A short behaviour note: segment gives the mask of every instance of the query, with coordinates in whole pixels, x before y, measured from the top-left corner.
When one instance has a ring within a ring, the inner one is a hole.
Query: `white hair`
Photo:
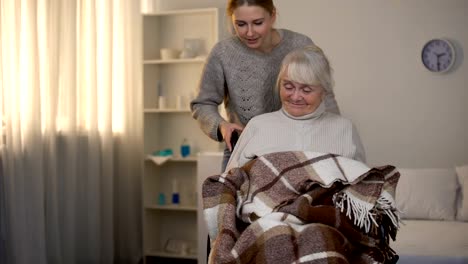
[[[325,94],[332,91],[333,87],[332,69],[328,60],[322,49],[315,45],[309,45],[292,51],[286,55],[282,62],[280,70],[278,75],[275,92],[278,95],[280,87],[280,83],[283,76],[287,75],[289,80],[308,85],[321,86],[324,90]]]

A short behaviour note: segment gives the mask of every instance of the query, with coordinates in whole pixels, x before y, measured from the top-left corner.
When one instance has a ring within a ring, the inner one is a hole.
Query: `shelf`
[[[175,157],[169,160],[169,161],[176,162],[197,162],[197,158],[194,156],[190,156],[185,158],[181,157]]]
[[[164,60],[158,59],[150,60],[148,59],[143,61],[144,66],[145,65],[160,64],[169,64],[188,63],[203,63],[207,60],[206,59],[205,57],[201,58],[197,58],[181,59],[176,59]]]
[[[146,257],[168,258],[170,262],[188,262],[197,261],[197,251],[200,247],[197,241],[198,217],[201,217],[199,209],[200,204],[197,177],[198,157],[200,153],[219,149],[219,144],[205,135],[191,115],[189,103],[196,92],[209,52],[219,39],[222,20],[219,14],[219,8],[184,9],[142,13],[142,36],[143,42],[142,67],[143,109],[140,113],[143,119],[143,134],[144,148],[142,186],[142,224],[144,264],[152,263]],[[189,38],[198,40],[196,56],[191,58],[161,59],[161,49],[168,48],[183,50]],[[181,143],[184,139],[191,144],[191,155],[185,158],[181,157]],[[189,245],[181,247],[168,247],[167,243],[171,240],[186,241]],[[181,204],[174,205],[170,202],[176,185]],[[160,95],[166,96],[166,107],[158,108]],[[151,154],[167,154],[158,151],[172,149],[172,156],[156,156]]]
[[[189,109],[182,109],[170,108],[166,109],[150,108],[146,108],[145,110],[144,108],[144,113],[191,113],[191,110]]]
[[[172,205],[145,205],[145,209],[150,210],[162,210],[181,211],[191,211],[195,212],[197,211],[197,207],[195,206],[190,206]]]
[[[185,157],[185,158],[177,156],[169,158],[167,161],[163,161],[166,162],[197,162],[197,158],[194,154],[193,156]],[[154,161],[151,158],[147,157],[151,155],[148,155],[145,159],[145,161],[152,162]]]
[[[196,260],[197,258],[197,256],[193,254],[181,255],[182,254],[171,253],[163,251],[146,251],[145,254],[146,256],[161,257],[169,258],[186,259],[191,259]]]

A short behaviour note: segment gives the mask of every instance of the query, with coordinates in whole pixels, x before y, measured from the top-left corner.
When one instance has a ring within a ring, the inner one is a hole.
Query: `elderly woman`
[[[204,182],[202,189],[204,212],[211,241],[210,264],[237,263],[366,263],[396,263],[398,257],[389,245],[389,238],[395,239],[398,228],[399,218],[393,196],[400,175],[392,165],[370,168],[364,163],[365,157],[359,136],[350,120],[325,110],[324,97],[332,91],[332,80],[329,62],[320,48],[316,46],[309,46],[291,52],[284,58],[277,81],[277,89],[282,107],[279,111],[263,114],[253,118],[244,129],[228,163],[227,170],[219,175],[210,176]]]
[[[365,163],[365,153],[358,133],[351,121],[339,115],[326,111],[324,99],[328,93],[332,93],[333,80],[328,59],[320,48],[314,45],[291,51],[284,59],[278,77],[275,93],[279,92],[282,108],[275,112],[263,114],[253,118],[243,131],[228,163],[226,170],[236,167],[240,167],[250,160],[265,154],[282,151],[311,151],[335,154],[360,161]]]

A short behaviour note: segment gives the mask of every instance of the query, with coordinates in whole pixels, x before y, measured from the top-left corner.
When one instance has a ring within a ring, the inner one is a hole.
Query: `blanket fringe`
[[[398,228],[399,229],[401,221],[400,213],[401,213],[395,206],[395,202],[384,195],[383,195],[378,198],[377,202],[376,209],[381,210],[389,217],[394,227]]]
[[[353,220],[354,224],[360,228],[364,229],[366,233],[379,227],[379,225],[376,220],[376,216],[383,213],[389,217],[395,229],[399,229],[400,218],[398,212],[394,206],[394,202],[383,195],[378,198],[375,205],[367,203],[358,199],[346,192],[341,192],[334,195],[333,200],[337,208],[342,212],[346,211],[346,216]]]
[[[356,199],[347,193],[341,192],[334,195],[334,199],[335,205],[338,208],[343,212],[346,210],[346,216],[353,220],[354,224],[359,227],[364,229],[366,233],[369,233],[371,228],[371,222],[373,222],[376,226],[377,224],[371,212],[371,208],[367,208],[367,206],[362,202]]]

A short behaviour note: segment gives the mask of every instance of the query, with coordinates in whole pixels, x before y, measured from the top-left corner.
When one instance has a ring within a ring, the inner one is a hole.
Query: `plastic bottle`
[[[160,194],[159,192],[158,201],[158,205],[165,205],[166,203],[165,194],[161,192]]]
[[[190,146],[187,139],[184,139],[182,143],[180,148],[181,154],[181,155],[183,158],[188,157],[191,153]]]
[[[177,205],[181,204],[180,203],[180,196],[178,191],[177,180],[174,178],[172,182],[172,204]]]

